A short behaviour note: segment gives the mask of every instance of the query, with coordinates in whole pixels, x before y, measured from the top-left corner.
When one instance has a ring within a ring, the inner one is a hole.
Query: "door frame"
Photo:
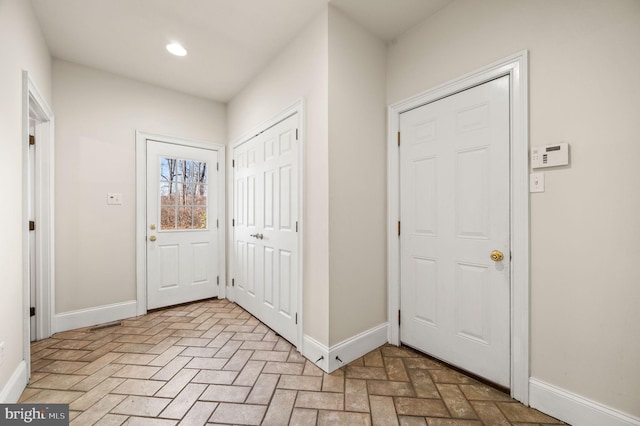
[[[28,207],[29,179],[28,173],[29,157],[29,118],[35,119],[35,193],[36,241],[35,245],[36,257],[36,290],[35,299],[38,312],[36,319],[36,340],[51,337],[51,328],[54,311],[54,293],[55,289],[54,256],[55,252],[54,233],[54,114],[32,79],[28,71],[23,71],[22,160],[23,198],[22,202],[23,220],[23,246],[22,250],[23,262],[23,356],[26,363],[27,378],[30,374],[30,287]]]
[[[226,148],[224,144],[213,143],[150,133],[136,130],[136,309],[137,315],[143,315],[147,313],[147,259],[146,255],[147,243],[146,239],[147,235],[147,195],[147,144],[148,140],[178,145],[218,151],[218,174],[217,197],[219,228],[217,245],[218,249],[218,270],[221,281],[218,285],[218,298],[226,298],[225,282],[226,272],[225,228],[226,218],[225,198],[226,182],[225,154]]]
[[[400,218],[400,163],[398,141],[400,114],[505,75],[510,75],[510,237],[511,251],[510,302],[510,391],[513,398],[528,405],[529,391],[529,289],[530,285],[529,268],[529,183],[528,148],[529,144],[528,115],[528,51],[523,51],[516,54],[404,100],[388,106],[388,192],[388,319],[396,318],[400,309],[400,241],[398,234],[398,222]],[[397,345],[401,343],[399,322],[389,320],[388,342]]]
[[[298,127],[299,131],[298,140],[298,223],[299,227],[298,238],[298,262],[297,267],[298,291],[297,310],[298,314],[297,337],[295,344],[297,349],[302,352],[304,332],[303,294],[304,284],[303,278],[304,252],[304,208],[305,142],[306,138],[305,127],[305,103],[303,97],[279,113],[247,132],[230,143],[229,165],[232,164],[235,148],[255,137],[269,128],[298,113]],[[228,284],[230,300],[235,301],[235,294],[231,282],[235,271],[233,266],[235,262],[233,253],[234,235],[234,228],[232,222],[234,216],[235,200],[235,181],[233,177],[234,170],[230,166],[231,177],[228,226],[229,231],[230,275]]]

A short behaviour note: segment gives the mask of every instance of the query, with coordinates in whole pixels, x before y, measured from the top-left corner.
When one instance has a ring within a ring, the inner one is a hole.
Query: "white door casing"
[[[400,149],[400,191],[402,234],[401,239],[401,341],[459,367],[506,387],[510,386],[510,333],[509,254],[509,75],[494,80],[401,114],[400,119],[401,144]],[[505,260],[493,261],[489,255],[495,250],[506,254]]]
[[[234,300],[286,339],[297,345],[298,339],[298,321],[300,286],[298,267],[300,254],[298,233],[299,227],[299,114],[294,114],[266,129],[254,137],[242,142],[233,148],[233,174],[234,190],[233,239],[234,269],[233,276]]]
[[[511,323],[510,388],[512,397],[526,404],[529,398],[529,205],[528,182],[528,103],[527,52],[523,51],[422,93],[391,105],[388,111],[388,240],[388,296],[389,318],[397,318],[400,308],[400,239],[398,235],[398,222],[400,218],[400,150],[398,146],[398,133],[400,129],[400,114],[505,75],[510,76],[510,184],[511,188],[510,205],[510,245],[512,254],[510,276]],[[400,321],[389,321],[389,343],[400,345]]]
[[[137,314],[142,315],[150,309],[213,297],[224,297],[225,257],[224,225],[225,221],[224,161],[225,153],[224,145],[140,132],[136,132],[137,198]],[[166,167],[170,159],[179,170],[173,170],[170,178]],[[203,174],[206,163],[206,180],[202,180]]]
[[[23,211],[23,246],[22,250],[23,262],[23,361],[25,365],[26,377],[30,377],[30,341],[51,337],[54,306],[55,276],[54,266],[55,262],[54,225],[54,114],[27,71],[23,71],[22,151],[23,187],[22,207]],[[35,334],[32,334],[32,321],[30,315],[30,308],[32,299],[37,309],[35,320]],[[29,133],[35,134],[36,145],[29,147]],[[35,220],[36,232],[29,232],[29,219]]]

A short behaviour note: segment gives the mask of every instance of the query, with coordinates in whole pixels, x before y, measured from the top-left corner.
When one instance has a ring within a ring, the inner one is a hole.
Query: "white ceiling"
[[[272,58],[314,17],[326,6],[328,0],[40,0],[32,0],[35,12],[53,57],[104,70],[171,89],[226,103],[261,71]],[[439,10],[453,0],[329,0],[332,4],[382,39],[388,41],[399,35],[418,22]],[[174,41],[182,43],[189,53],[186,57],[175,57],[166,52],[165,45]]]

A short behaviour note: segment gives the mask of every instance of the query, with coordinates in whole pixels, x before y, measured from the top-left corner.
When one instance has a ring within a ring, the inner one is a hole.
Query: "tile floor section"
[[[182,425],[195,426],[208,424],[275,425],[527,425],[560,424],[557,420],[524,406],[505,395],[412,350],[385,345],[329,375],[304,358],[286,341],[237,305],[224,300],[209,300],[153,312],[144,316],[123,321],[121,325],[92,331],[88,328],[59,333],[51,338],[32,343],[32,380],[19,401],[27,403],[69,403],[71,425]]]

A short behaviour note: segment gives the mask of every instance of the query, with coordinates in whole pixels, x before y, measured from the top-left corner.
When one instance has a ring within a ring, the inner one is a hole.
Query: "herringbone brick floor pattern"
[[[32,380],[19,401],[26,403],[69,403],[71,425],[184,425],[191,426],[221,424],[257,425],[506,425],[561,424],[556,420],[513,400],[506,395],[448,368],[444,365],[409,349],[386,345],[328,375],[298,353],[290,344],[233,302],[214,299],[171,308],[124,321],[118,326],[93,330],[89,328],[59,333],[51,338],[32,343]]]

